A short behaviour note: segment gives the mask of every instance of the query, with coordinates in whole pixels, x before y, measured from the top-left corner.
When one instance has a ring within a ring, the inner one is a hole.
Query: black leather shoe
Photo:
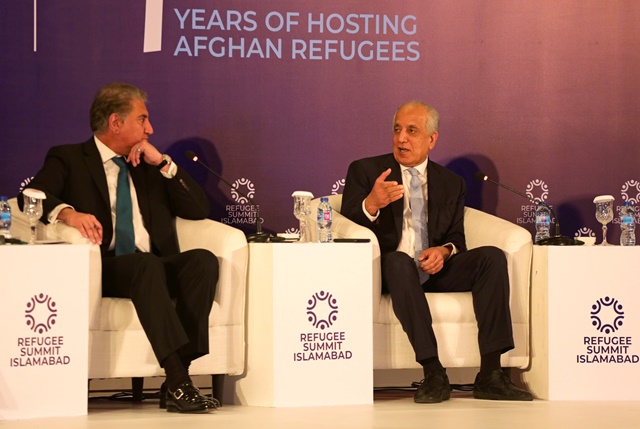
[[[473,396],[477,399],[497,400],[520,401],[532,401],[533,397],[531,393],[514,385],[508,375],[499,369],[495,369],[488,377],[481,378],[479,373],[475,381],[473,389]]]
[[[167,387],[166,382],[163,382],[160,388],[159,409],[167,409]],[[215,398],[203,395],[207,400],[211,402],[211,408],[216,409],[221,406],[220,402]]]
[[[166,404],[167,412],[192,413],[206,413],[215,410],[216,406],[213,401],[201,394],[198,388],[194,386],[192,382],[185,382],[178,386],[178,388],[174,391],[168,388],[167,387]]]
[[[444,369],[431,371],[421,383],[414,396],[414,402],[419,403],[438,403],[450,399],[450,387],[449,380]]]

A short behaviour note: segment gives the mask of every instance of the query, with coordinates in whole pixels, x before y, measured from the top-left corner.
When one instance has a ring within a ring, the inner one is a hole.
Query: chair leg
[[[225,374],[214,374],[210,377],[212,377],[212,396],[217,399],[222,406],[223,400],[224,386]]]
[[[143,390],[144,378],[142,377],[132,377],[132,401],[135,402],[142,402],[143,398]]]

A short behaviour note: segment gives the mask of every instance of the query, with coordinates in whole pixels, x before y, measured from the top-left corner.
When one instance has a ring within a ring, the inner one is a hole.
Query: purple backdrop
[[[85,0],[46,1],[5,0],[0,7],[1,115],[3,167],[0,171],[0,193],[14,197],[41,165],[47,149],[52,145],[81,142],[89,138],[88,109],[97,88],[110,81],[125,81],[139,86],[151,94],[148,105],[155,133],[151,140],[203,183],[215,206],[211,217],[251,231],[255,215],[235,192],[183,158],[184,149],[196,150],[206,162],[259,203],[266,228],[280,232],[297,228],[290,195],[294,190],[308,190],[318,196],[341,191],[350,160],[391,151],[391,117],[397,105],[414,98],[436,105],[442,116],[440,139],[430,157],[468,178],[468,204],[533,229],[533,204],[472,177],[477,170],[555,206],[565,235],[600,234],[591,199],[598,194],[613,194],[619,207],[625,199],[638,203],[640,188],[638,167],[640,132],[635,124],[640,116],[640,2],[586,0],[515,2],[508,0],[307,1],[189,0]],[[618,243],[619,228],[610,228],[609,240]]]

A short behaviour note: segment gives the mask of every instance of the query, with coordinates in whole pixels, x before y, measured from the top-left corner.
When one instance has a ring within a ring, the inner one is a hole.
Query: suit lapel
[[[440,207],[442,207],[444,195],[443,189],[444,185],[440,176],[437,171],[433,168],[433,164],[430,160],[427,165],[428,197],[428,231],[430,244],[432,241],[432,237],[434,237],[434,229],[437,224],[438,218],[440,214]]]
[[[110,205],[109,200],[108,187],[104,170],[103,162],[94,140],[93,136],[89,141],[85,142],[83,150],[84,156],[84,160],[86,167],[95,183],[99,191],[101,197],[109,213],[110,213]]]
[[[137,167],[133,167],[128,163],[128,168],[134,185],[139,207],[145,226],[149,232],[150,218],[149,198],[147,196],[148,189],[146,173],[150,172],[143,160]]]
[[[391,204],[391,206],[394,222],[395,228],[397,233],[398,241],[399,242],[402,235],[403,210],[404,208],[404,199],[399,199]],[[391,154],[391,160],[392,162],[390,166],[392,170],[391,174],[388,176],[387,181],[395,181],[400,184],[404,183],[403,182],[402,177],[401,168],[399,164]]]

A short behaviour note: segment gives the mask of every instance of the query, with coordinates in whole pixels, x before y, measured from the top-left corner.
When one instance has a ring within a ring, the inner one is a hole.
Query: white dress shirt
[[[415,254],[414,248],[415,246],[415,234],[410,204],[410,189],[411,173],[407,170],[410,168],[400,165],[401,169],[402,182],[405,189],[403,200],[403,212],[401,236],[397,250],[405,253],[413,259]],[[423,193],[425,203],[425,207],[428,207],[428,178],[426,172],[426,167],[428,163],[428,157],[425,161],[414,168],[418,171]],[[363,199],[362,207],[363,211],[370,221],[374,222],[379,215],[379,210],[373,217],[365,210],[365,202]],[[449,258],[457,252],[456,246],[451,243],[446,243],[444,246],[450,247],[451,251]],[[427,225],[428,223],[428,209],[427,211]]]

